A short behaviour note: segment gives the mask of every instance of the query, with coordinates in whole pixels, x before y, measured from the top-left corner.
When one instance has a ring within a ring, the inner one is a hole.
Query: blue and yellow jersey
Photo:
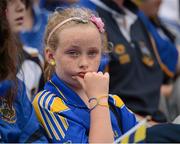
[[[57,75],[55,74],[50,81],[46,83],[44,91],[39,92],[36,96],[33,102],[34,107],[38,118],[41,123],[44,127],[48,135],[52,142],[73,142],[84,143],[88,142],[88,138],[90,126],[90,113],[88,108],[78,95],[63,82],[59,79]],[[114,95],[109,95],[109,105],[113,106],[119,116],[120,124],[118,123],[117,118],[114,113],[114,112],[110,110],[111,120],[114,133],[114,138],[116,139],[120,136],[126,132],[136,124],[136,120],[134,114],[128,110],[122,101],[118,96]]]
[[[38,121],[32,105],[27,97],[24,84],[19,80],[18,83],[18,89],[17,94],[13,103],[12,109],[7,103],[7,101],[3,95],[0,95],[0,143],[18,143],[18,142],[22,143],[26,143],[41,142],[41,143],[48,142],[46,136],[45,138],[44,132],[42,127],[39,123]],[[8,84],[1,83],[1,84],[7,87],[2,87],[7,90],[9,90],[7,88]],[[0,87],[0,93],[2,94],[1,92],[5,90],[1,89]]]

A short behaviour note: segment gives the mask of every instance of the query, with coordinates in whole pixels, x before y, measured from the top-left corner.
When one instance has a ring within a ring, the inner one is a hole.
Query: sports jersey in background
[[[0,142],[5,143],[19,143],[17,142],[23,143],[27,142],[29,143],[36,142],[40,142],[45,143],[43,142],[48,142],[44,134],[44,132],[37,119],[33,108],[30,102],[27,97],[25,87],[23,83],[19,80],[18,83],[18,89],[12,109],[7,105],[7,102],[4,96],[0,95]],[[5,89],[7,90],[11,84],[7,84],[7,80],[5,86],[2,81],[1,83],[0,94]],[[10,82],[9,80],[8,83]],[[4,85],[3,87],[1,86]]]

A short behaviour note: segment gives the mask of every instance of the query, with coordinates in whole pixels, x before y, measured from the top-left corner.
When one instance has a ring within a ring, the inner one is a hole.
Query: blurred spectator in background
[[[45,9],[49,11],[53,11],[52,12],[58,7],[68,7],[68,6],[76,3],[80,0],[40,0],[40,7]]]
[[[92,10],[95,10],[96,9],[96,5],[89,0],[79,0],[79,2],[77,4],[80,6],[86,7]]]
[[[149,17],[151,21],[157,29],[162,38],[166,39],[172,42],[173,43],[175,43],[175,39],[176,39],[175,35],[169,30],[161,20],[158,15],[158,12],[160,7],[162,3],[162,0],[133,0],[137,5],[140,9],[141,10],[143,11],[145,15]]]
[[[176,36],[175,43],[179,51],[180,49],[180,1],[178,0],[163,0],[159,11],[159,15],[161,19],[164,23],[171,31]],[[180,114],[180,77],[178,76],[175,81],[171,97],[169,98],[167,103],[169,112],[170,114],[170,120],[173,120],[176,116]]]
[[[34,94],[35,94],[43,87],[44,83],[43,77],[42,74],[42,69],[43,65],[39,57],[40,56],[37,50],[36,49],[25,46],[22,46],[22,45],[19,40],[19,48],[20,46],[23,54],[23,60],[21,66],[21,68],[17,75],[17,76],[20,80],[24,81],[26,88],[27,94],[30,100],[32,100]],[[25,0],[26,6],[25,6],[21,0],[16,0],[12,5],[8,5],[8,9],[7,18],[11,29],[14,34],[16,34],[17,39],[19,34],[22,31],[25,18],[25,12],[29,5],[29,0]]]
[[[175,71],[177,62],[178,54],[176,48],[172,44],[165,40],[160,37],[156,30],[147,18],[142,12],[138,11],[137,7],[129,0],[115,0],[111,1],[107,0],[89,0],[96,5],[96,9],[99,14],[105,21],[108,36],[108,40],[114,44],[113,52],[110,55],[110,62],[108,68],[111,77],[110,84],[110,89],[111,93],[115,93],[121,97],[126,104],[132,111],[136,113],[139,118],[142,116],[151,115],[153,120],[157,122],[165,122],[166,120],[165,116],[158,108],[159,104],[160,92],[160,88],[163,82],[164,78],[164,73],[170,76],[173,76]]]
[[[156,28],[160,36],[164,39],[169,41],[176,46],[176,35],[169,30],[168,28],[160,18],[159,19],[158,12],[160,7],[162,3],[162,0],[133,0],[137,5],[145,14],[147,16],[148,16],[152,23]],[[161,87],[161,93],[160,108],[166,115],[169,121],[171,121],[180,113],[176,112],[180,110],[174,107],[180,107],[180,101],[178,100],[180,96],[180,91],[176,88],[177,86],[173,89],[174,84],[174,80],[167,77],[165,77],[164,82],[164,83]],[[173,91],[173,96],[172,94]]]
[[[38,1],[28,0],[27,0],[28,4],[28,7],[27,7],[24,19],[24,27],[20,34],[20,37],[23,44],[30,47],[36,48],[39,52],[41,54],[43,54],[43,43],[44,33],[48,18],[49,12],[43,9],[40,9],[38,3]]]
[[[178,0],[163,0],[162,3],[162,4],[159,11],[159,15],[164,23],[168,26],[168,27],[176,36],[176,44],[179,45],[180,45],[180,1]]]
[[[10,31],[12,30],[18,30],[22,25],[22,18],[25,7],[24,1],[18,0],[0,0],[0,18],[1,16],[0,25],[0,41],[1,45],[0,46],[0,143],[28,143],[41,142],[43,143],[48,141],[44,136],[42,129],[36,118],[33,108],[29,100],[28,100],[24,84],[19,80],[17,79],[16,75],[19,69],[19,62],[20,51],[16,41],[15,35]],[[11,30],[9,26],[8,20],[11,21],[10,26],[11,26]],[[14,8],[17,8],[15,13]]]
[[[147,129],[146,136],[145,144],[146,143],[179,143],[180,141],[180,136],[179,138],[180,130],[180,126],[179,124],[165,123],[166,124],[161,124],[153,126]]]

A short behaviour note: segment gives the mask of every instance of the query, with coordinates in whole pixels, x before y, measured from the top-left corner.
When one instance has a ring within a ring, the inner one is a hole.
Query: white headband
[[[88,21],[78,17],[73,17],[69,18],[63,21],[54,27],[54,28],[50,33],[47,40],[47,44],[48,44],[50,39],[52,35],[58,28],[62,26],[66,23],[70,21],[79,21],[83,23],[87,23]]]

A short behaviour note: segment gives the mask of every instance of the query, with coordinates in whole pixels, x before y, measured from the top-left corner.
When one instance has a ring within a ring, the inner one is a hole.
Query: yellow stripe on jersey
[[[49,125],[52,131],[54,136],[56,139],[56,140],[60,140],[60,138],[57,133],[49,118],[46,112],[43,110],[44,114]]]
[[[44,120],[39,107],[38,101],[40,97],[44,91],[40,92],[36,95],[32,104],[33,104],[36,114],[38,119],[45,129],[48,134],[48,135],[52,140],[52,136],[49,131]],[[50,92],[47,92],[43,95],[46,95]]]
[[[62,128],[53,112],[60,112],[58,111],[53,111],[52,108],[55,109],[53,108],[57,109],[60,105],[61,109],[66,106],[66,110],[69,109],[63,102],[59,97],[54,97],[53,98],[54,94],[50,94],[46,100],[45,100],[45,96],[47,95],[42,96],[40,101],[40,105],[42,106],[44,101],[45,101],[45,108],[47,111],[43,110],[43,114],[45,115],[47,122],[50,128],[53,133],[54,137],[58,140],[60,140],[60,138],[58,134],[58,131],[63,138],[65,137],[65,134]],[[66,131],[68,129],[68,125],[67,121],[64,117],[57,115],[60,119],[62,123],[62,124]],[[52,103],[51,105],[50,101],[54,98],[53,102]],[[49,111],[48,106],[50,106],[50,110]],[[55,125],[54,126],[52,122],[54,122]],[[47,131],[50,133],[48,129]],[[63,104],[64,106],[61,105]]]
[[[64,103],[63,100],[58,97],[56,97],[53,101],[53,103],[51,105],[51,111],[54,112],[60,112],[65,111],[69,109]]]
[[[50,114],[57,128],[57,132],[58,130],[59,132],[64,139],[65,135],[65,134],[57,119],[53,113],[51,111]],[[53,129],[53,128],[52,127],[52,129]]]
[[[57,90],[63,97],[65,100],[66,98],[56,85],[50,80],[49,81]]]
[[[48,109],[49,104],[51,108],[50,109],[50,113],[49,113],[51,116],[55,124],[63,138],[64,138],[65,135],[60,125],[59,124],[57,119],[53,113],[54,112],[58,112],[62,111],[61,109],[66,107],[65,111],[66,110],[69,108],[63,103],[63,102],[60,98],[56,97],[54,99],[51,105],[50,103],[49,103],[51,99],[53,99],[54,94],[50,94],[52,95],[49,95],[45,103],[45,108]],[[57,116],[61,118],[60,119],[63,125],[66,130],[68,129],[68,125],[66,119],[64,117],[60,116]],[[57,109],[61,108],[60,109],[60,110]]]
[[[49,125],[54,136],[57,140],[60,140],[60,138],[57,133],[52,124],[48,116],[46,111],[43,109],[42,109],[48,124]],[[40,106],[44,107],[43,106],[43,104],[45,97],[47,94],[45,94],[41,97],[40,102]],[[50,133],[48,128],[47,131],[49,133]],[[46,102],[45,105],[47,104]],[[51,96],[51,95],[50,94],[50,96]],[[48,109],[47,108],[47,110],[48,110]]]
[[[52,113],[55,112],[60,112],[70,109],[64,104],[63,100],[58,97],[55,97],[52,103],[53,104],[49,104],[49,101],[53,98],[51,97],[55,94],[50,94],[52,95],[49,95],[45,103],[45,106],[47,110],[49,105],[50,105],[50,110]],[[60,119],[63,125],[66,130],[68,129],[68,124],[65,118],[61,116],[59,116]],[[65,135],[61,133],[63,132],[60,132],[62,136]],[[56,117],[52,116],[55,117],[53,119]]]
[[[48,107],[50,104],[49,103],[52,98],[53,100],[53,96],[56,94],[50,94],[47,99],[45,103],[45,108],[48,109],[50,109]]]
[[[64,117],[60,116],[58,117],[60,118],[63,125],[66,130],[67,130],[69,126],[67,121]]]
[[[124,103],[119,96],[115,95],[112,96],[115,102],[115,106],[119,107],[120,109],[124,104]]]

